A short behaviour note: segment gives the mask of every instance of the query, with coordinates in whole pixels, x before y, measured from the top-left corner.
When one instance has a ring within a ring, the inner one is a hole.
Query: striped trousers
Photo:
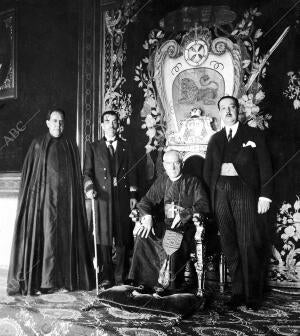
[[[262,298],[264,284],[266,273],[268,250],[268,237],[266,237],[266,223],[257,212],[257,205],[258,199],[254,192],[236,176],[230,177],[220,176],[217,183],[215,198],[215,212],[216,218],[219,228],[221,244],[228,266],[232,284],[232,295],[243,295],[247,303],[256,302],[260,302]]]

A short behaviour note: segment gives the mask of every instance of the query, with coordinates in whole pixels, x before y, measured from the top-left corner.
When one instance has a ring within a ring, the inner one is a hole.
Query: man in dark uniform
[[[132,153],[128,143],[117,136],[117,132],[119,125],[119,121],[117,113],[113,111],[106,111],[101,118],[101,125],[104,135],[102,139],[87,146],[85,158],[84,171],[84,188],[87,198],[91,199],[95,198],[96,203],[97,223],[96,230],[99,258],[102,262],[103,266],[101,288],[110,288],[114,283],[118,285],[122,284],[126,276],[126,272],[125,265],[128,264],[128,250],[132,241],[132,230],[129,218],[130,210],[136,205],[136,178]],[[115,247],[115,269],[113,269],[112,254],[113,240]]]
[[[54,110],[48,114],[46,123],[50,133],[33,141],[26,156],[22,171],[19,199],[7,284],[7,291],[9,295],[20,293],[26,295],[45,293],[50,293],[57,289],[71,290],[82,289],[91,290],[94,285],[92,258],[92,252],[89,245],[88,233],[79,156],[78,150],[75,143],[63,136],[65,114],[60,110]]]
[[[249,308],[258,309],[261,305],[268,258],[268,240],[266,214],[269,209],[271,201],[272,187],[271,179],[272,175],[272,169],[270,157],[263,135],[260,131],[238,122],[238,113],[239,103],[235,97],[225,96],[218,101],[221,118],[225,126],[222,130],[213,135],[208,145],[204,169],[204,178],[210,189],[212,206],[219,228],[222,248],[228,265],[232,284],[232,297],[228,304],[233,310],[245,303]]]

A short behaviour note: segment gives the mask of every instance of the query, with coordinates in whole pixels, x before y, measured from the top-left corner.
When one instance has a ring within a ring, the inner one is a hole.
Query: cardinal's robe
[[[168,175],[164,174],[156,180],[147,193],[138,204],[138,209],[141,216],[148,214],[152,215],[154,219],[154,235],[152,231],[147,238],[136,237],[135,245],[129,277],[137,284],[142,284],[148,287],[155,287],[158,283],[159,273],[167,256],[162,243],[166,230],[170,230],[184,234],[183,238],[179,249],[171,255],[171,272],[173,276],[170,283],[172,289],[180,287],[183,281],[185,265],[189,258],[190,253],[194,247],[194,241],[195,227],[192,221],[192,217],[194,213],[207,214],[209,211],[209,202],[207,194],[202,183],[198,178],[183,174],[175,181],[171,181]],[[179,212],[181,225],[177,228],[171,229],[173,219],[170,215],[174,206]]]

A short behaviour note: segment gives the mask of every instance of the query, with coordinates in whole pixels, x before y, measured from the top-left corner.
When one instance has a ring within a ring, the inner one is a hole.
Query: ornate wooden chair
[[[196,213],[193,216],[193,221],[196,228],[194,239],[195,239],[195,250],[191,252],[191,260],[194,265],[197,276],[197,296],[202,297],[204,294],[204,284],[205,276],[204,257],[205,253],[204,238],[204,222],[203,217]],[[133,232],[134,238],[135,238],[138,231],[141,225],[139,214],[137,209],[133,209],[130,216],[135,225]]]

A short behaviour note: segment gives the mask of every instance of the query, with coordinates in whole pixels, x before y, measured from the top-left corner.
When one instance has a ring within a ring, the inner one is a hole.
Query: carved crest
[[[194,152],[205,157],[206,147],[210,136],[221,127],[217,104],[218,100],[225,95],[238,96],[242,76],[241,53],[239,46],[227,38],[223,37],[212,39],[209,29],[200,27],[195,27],[184,36],[180,45],[174,40],[166,41],[155,54],[155,81],[158,93],[163,107],[166,124],[166,138],[168,147],[179,148],[184,152]],[[200,111],[199,115],[193,118],[190,113],[196,110]]]

